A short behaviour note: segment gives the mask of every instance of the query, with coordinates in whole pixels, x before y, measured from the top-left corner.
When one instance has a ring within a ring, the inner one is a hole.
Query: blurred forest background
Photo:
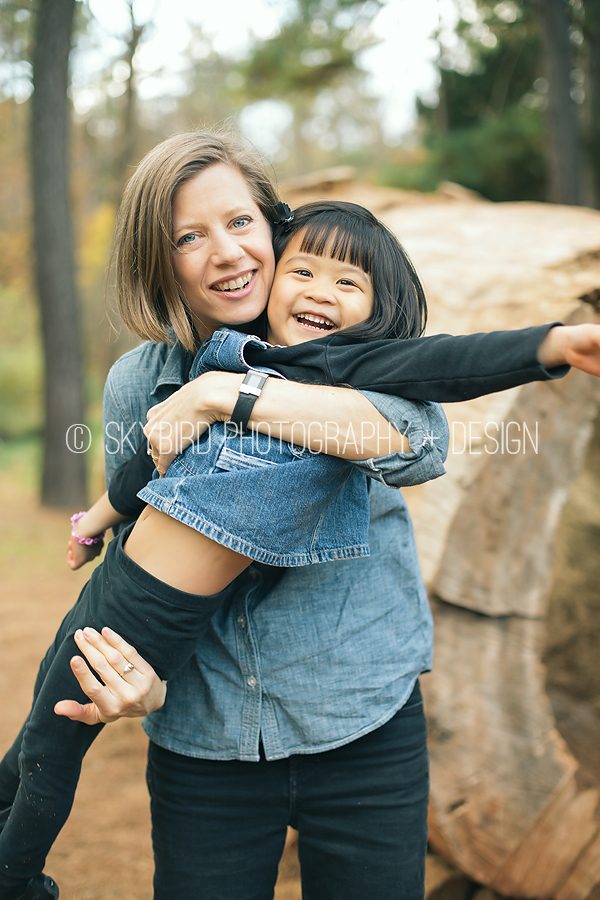
[[[110,364],[131,345],[131,337],[112,328],[106,310],[114,292],[108,272],[113,225],[120,195],[131,168],[156,142],[176,131],[225,123],[246,133],[273,162],[278,181],[334,165],[353,164],[363,179],[379,184],[431,192],[443,181],[457,182],[494,201],[534,200],[600,207],[600,0],[439,0],[431,38],[436,43],[435,90],[416,100],[415,127],[391,139],[383,127],[382,96],[376,93],[364,67],[365,55],[377,40],[372,26],[387,0],[263,0],[279,25],[265,38],[253,32],[242,51],[219,51],[212,35],[196,24],[179,63],[178,87],[146,97],[142,81],[160,75],[139,66],[140,53],[155,28],[152,14],[141,16],[137,0],[122,0],[128,26],[109,32],[95,20],[89,0],[0,0],[0,162],[2,198],[0,213],[0,454],[28,453],[42,476],[42,502],[54,506],[85,504],[90,453],[72,454],[64,442],[68,425],[87,422],[99,434],[101,390]],[[222,0],[234,18],[238,0]]]

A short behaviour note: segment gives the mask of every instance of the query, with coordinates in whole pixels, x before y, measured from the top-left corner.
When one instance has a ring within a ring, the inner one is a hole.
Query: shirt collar
[[[193,362],[194,356],[189,352],[185,350],[176,339],[168,348],[164,363],[150,396],[155,396],[163,385],[180,387],[188,382],[190,369]]]

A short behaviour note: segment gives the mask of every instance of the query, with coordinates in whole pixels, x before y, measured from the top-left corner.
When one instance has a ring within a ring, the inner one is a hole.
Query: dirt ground
[[[152,861],[149,807],[145,781],[146,739],[138,720],[122,720],[104,730],[86,757],[73,812],[48,859],[46,871],[57,880],[64,900],[147,900],[151,899]],[[0,753],[4,753],[16,735],[29,708],[34,677],[39,663],[65,612],[69,609],[91,572],[91,568],[73,574],[64,563],[69,530],[68,514],[40,509],[30,492],[24,491],[19,479],[3,473],[0,489],[0,596],[0,693],[2,714],[0,718]],[[297,860],[293,844],[283,856],[275,900],[301,900]]]

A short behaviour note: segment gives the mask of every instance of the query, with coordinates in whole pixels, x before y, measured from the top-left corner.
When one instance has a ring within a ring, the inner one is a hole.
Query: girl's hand
[[[75,632],[75,641],[93,670],[97,672],[104,684],[100,683],[81,657],[76,656],[71,659],[71,668],[83,690],[90,699],[91,703],[83,705],[73,700],[61,700],[54,706],[55,713],[89,725],[112,722],[121,717],[141,717],[161,707],[166,698],[166,682],[161,681],[154,670],[137,652],[133,647],[108,628],[103,628],[101,634],[90,627]]]
[[[565,349],[565,362],[574,367],[596,376],[600,376],[600,324],[583,324],[575,326],[566,326],[569,340]]]
[[[540,345],[538,352],[538,358],[541,364],[547,368],[567,364],[593,375],[600,376],[600,324],[587,323],[573,326],[556,326],[548,332]]]
[[[67,564],[72,570],[76,570],[99,555],[102,551],[104,544],[103,540],[93,545],[84,545],[79,543],[71,536],[68,547],[67,554]]]
[[[218,421],[226,421],[232,411],[243,376],[224,372],[208,372],[182,387],[164,401],[151,408],[147,414],[148,421],[143,431],[151,446],[154,461],[160,475],[164,475],[175,457],[201,436],[208,427]]]

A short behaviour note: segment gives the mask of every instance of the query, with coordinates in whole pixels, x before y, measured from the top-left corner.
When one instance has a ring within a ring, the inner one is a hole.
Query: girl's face
[[[254,320],[265,308],[274,273],[274,259],[270,227],[252,196],[244,176],[236,169],[225,164],[216,164],[198,174],[183,184],[175,194],[172,208],[174,251],[172,259],[175,278],[185,298],[200,337],[204,339],[222,325],[234,326]]]
[[[318,256],[299,251],[303,237],[302,231],[291,239],[277,265],[268,307],[268,341],[274,344],[294,345],[344,329],[366,320],[371,314],[373,307],[373,290],[370,276],[361,269],[346,262],[326,256]]]

